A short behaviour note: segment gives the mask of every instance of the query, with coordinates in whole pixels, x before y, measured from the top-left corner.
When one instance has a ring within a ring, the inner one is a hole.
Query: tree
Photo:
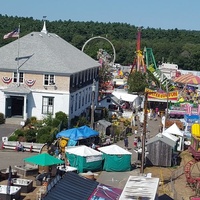
[[[134,71],[136,72],[131,73],[128,78],[127,85],[128,83],[128,91],[129,93],[138,92],[144,92],[146,87],[148,86],[147,78],[146,74],[144,74],[138,71]]]

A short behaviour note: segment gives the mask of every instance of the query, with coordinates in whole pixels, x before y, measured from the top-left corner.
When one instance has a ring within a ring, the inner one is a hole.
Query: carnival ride
[[[173,90],[174,86],[173,85],[173,81],[167,78],[161,71],[157,66],[153,52],[151,48],[149,48],[145,47],[143,53],[141,50],[141,28],[139,27],[137,32],[136,51],[136,56],[132,65],[131,72],[129,73],[132,73],[134,71],[140,71],[143,73],[147,72],[147,70],[151,72],[156,79],[161,83],[159,84],[163,86],[162,87],[166,88],[169,90]]]
[[[139,27],[137,33],[136,49],[136,56],[133,62],[131,70],[130,74],[131,73],[134,71],[139,71],[143,73],[147,72],[146,71],[146,66],[144,61],[144,57],[141,50],[141,27]]]
[[[199,175],[200,169],[200,132],[200,124],[196,123],[194,123],[191,128],[191,144],[188,150],[191,154],[192,155],[192,159],[188,161],[184,168],[187,184],[196,192],[196,196],[200,197],[200,179]],[[193,197],[193,199],[197,198],[198,197]]]

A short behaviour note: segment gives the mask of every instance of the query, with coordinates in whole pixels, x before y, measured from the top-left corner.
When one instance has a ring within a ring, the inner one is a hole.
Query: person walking
[[[128,137],[126,136],[125,135],[124,142],[125,149],[128,149],[128,145],[129,141],[128,143]]]

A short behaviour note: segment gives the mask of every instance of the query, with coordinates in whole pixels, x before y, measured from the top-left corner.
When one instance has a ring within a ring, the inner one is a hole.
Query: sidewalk
[[[147,127],[148,132],[146,136],[147,139],[153,137],[158,134],[159,126],[161,122],[161,117],[160,119],[159,116],[157,121],[147,119],[148,127],[148,129]],[[128,136],[129,146],[128,145],[128,150],[132,153],[132,157],[131,162],[134,163],[137,161],[137,154],[134,150],[134,144],[133,146],[134,138],[140,136],[141,136],[141,134],[143,130],[143,129],[138,126],[139,132],[138,130],[137,134],[133,134],[130,136]],[[116,143],[119,147],[125,148],[124,143],[124,142],[125,141],[121,140]]]

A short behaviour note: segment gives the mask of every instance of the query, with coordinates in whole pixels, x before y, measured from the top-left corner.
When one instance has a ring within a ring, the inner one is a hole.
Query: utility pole
[[[146,134],[147,118],[147,110],[148,96],[148,92],[145,92],[144,108],[144,119],[143,128],[142,143],[142,153],[141,164],[140,173],[143,174],[144,172],[145,155],[145,154]]]
[[[93,130],[94,128],[94,106],[95,94],[96,84],[95,86],[96,82],[97,81],[93,80],[92,91],[92,98],[91,113],[91,122],[90,126]]]
[[[168,82],[166,85],[167,98],[167,102],[166,115],[166,119],[168,119],[168,115],[169,103],[169,93]]]

